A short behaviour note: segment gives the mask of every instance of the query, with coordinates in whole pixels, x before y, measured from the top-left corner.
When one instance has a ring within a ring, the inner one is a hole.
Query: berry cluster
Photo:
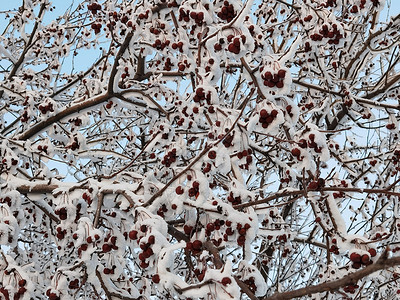
[[[338,192],[335,192],[332,194],[334,198],[335,199],[339,198],[343,198],[345,195],[346,194],[342,191]],[[348,187],[348,185],[345,180],[342,180],[340,185],[338,186],[347,187]]]
[[[197,268],[195,269],[193,270],[195,271],[193,271],[197,278],[200,282],[204,279],[206,270],[204,267],[201,271]]]
[[[217,52],[222,50],[222,46],[225,42],[226,41],[222,38],[220,38],[218,42],[214,44],[214,50]]]
[[[311,40],[316,41],[322,41],[323,38],[328,38],[328,43],[331,44],[335,44],[335,45],[339,44],[340,39],[344,37],[343,36],[338,29],[337,25],[336,24],[332,24],[332,28],[330,29],[328,25],[329,24],[324,24],[320,30],[319,29],[319,33],[315,33],[310,36]]]
[[[346,286],[343,288],[344,292],[352,294],[354,294],[359,287],[359,285],[355,285],[354,284]]]
[[[395,150],[394,153],[393,157],[392,155],[392,160],[394,164],[395,164],[399,163],[400,159],[400,150]]]
[[[300,148],[304,149],[308,147],[314,149],[315,152],[317,153],[321,153],[322,151],[322,147],[318,147],[318,146],[315,141],[315,134],[309,134],[308,139],[309,139],[308,141],[305,139],[300,139],[297,143]]]
[[[129,69],[130,68],[126,67],[124,69],[124,73],[121,74],[121,78],[124,79],[130,76]],[[108,109],[112,109],[111,108],[113,104],[113,101],[109,101],[106,105],[107,110]]]
[[[184,20],[182,21],[189,22],[190,20],[190,14],[189,10],[187,10],[185,11],[182,7],[181,9],[180,7],[179,12],[178,20],[180,21]]]
[[[91,26],[92,29],[94,30],[95,34],[99,34],[101,30],[102,26],[102,24],[100,23],[92,23]],[[110,24],[108,24],[107,23],[107,27],[111,27],[109,26],[108,25]]]
[[[42,147],[42,145],[38,145],[37,148],[38,151],[43,152],[47,154],[48,154],[48,147],[47,145],[43,145]]]
[[[310,22],[312,20],[313,16],[311,15],[309,15],[305,17],[304,20],[306,22]]]
[[[228,47],[228,51],[229,51],[235,54],[239,54],[240,52],[240,46],[242,42],[244,44],[246,41],[246,36],[244,35],[239,36],[241,37],[236,37],[233,35],[229,35],[227,38],[227,39],[229,43]]]
[[[69,283],[68,287],[71,289],[78,289],[80,285],[79,284],[79,279],[73,279],[75,280],[71,280]]]
[[[82,196],[82,197],[85,201],[86,202],[88,203],[88,206],[90,206],[92,202],[92,201],[91,197],[89,193],[84,192]]]
[[[73,151],[77,150],[78,148],[79,150],[79,143],[77,137],[74,137],[74,141],[69,145],[66,146],[67,149],[71,149]]]
[[[234,198],[233,192],[230,192],[230,193],[227,198],[227,201],[231,203],[233,204],[231,205],[237,205],[241,204],[242,200],[241,201],[241,197],[240,195],[235,197]]]
[[[255,279],[254,277],[250,277],[242,282],[248,286],[248,287],[253,294],[257,291],[257,287],[255,283]]]
[[[272,88],[274,87],[281,88],[285,87],[284,86],[284,80],[286,76],[286,71],[282,69],[280,69],[277,73],[273,74],[269,71],[267,71],[263,74],[261,74],[261,78],[263,79],[263,85]],[[262,66],[260,69],[261,73],[262,72],[264,68]]]
[[[189,15],[190,15],[190,18],[194,20],[197,25],[201,26],[203,24],[204,16],[204,12],[200,11],[200,12],[191,11]]]
[[[333,246],[332,244],[329,250],[330,252],[335,254],[338,255],[339,255],[339,249],[337,245],[335,244],[337,244],[337,240],[335,239],[336,238],[332,239]]]
[[[190,251],[194,254],[200,254],[202,250],[203,246],[203,245],[202,241],[198,240],[194,240],[193,242],[187,242],[186,247],[186,249]]]
[[[69,119],[68,122],[72,123],[76,126],[78,126],[82,125],[82,118],[81,120],[78,116],[77,118]]]
[[[386,125],[386,128],[390,130],[392,130],[396,128],[396,125],[394,123],[390,123]]]
[[[140,265],[142,268],[146,268],[150,265],[149,264],[147,261],[146,263],[146,259],[150,258],[154,253],[151,247],[155,244],[155,237],[154,235],[150,235],[148,238],[147,242],[144,242],[140,243],[140,248],[142,251],[138,256],[140,261],[141,261]]]
[[[243,246],[245,244],[246,238],[246,234],[248,229],[251,228],[251,225],[247,223],[242,226],[242,224],[238,223],[236,227],[237,231],[238,229],[239,237],[237,238],[237,242],[238,246]]]
[[[157,215],[160,215],[158,216],[164,217],[165,214],[168,210],[167,206],[164,204],[162,204],[157,211]]]
[[[174,148],[166,154],[161,162],[161,163],[167,167],[170,167],[172,163],[174,163],[175,162],[177,157],[176,154],[176,148]]]
[[[248,148],[250,149],[244,150],[242,151],[237,153],[236,156],[240,159],[245,158],[246,162],[245,164],[241,164],[240,163],[239,168],[248,170],[249,169],[249,165],[251,164],[253,160],[252,153],[252,149]]]
[[[316,180],[312,181],[308,184],[307,189],[311,191],[319,190],[325,186],[325,180],[322,178],[318,178],[318,180]]]
[[[24,279],[20,279],[18,282],[18,291],[15,293],[14,294],[13,299],[17,300],[21,299],[26,291],[25,284],[26,286],[26,280]],[[9,293],[9,290],[3,287],[0,287],[0,294],[4,294],[2,295],[6,298],[4,299],[12,299]],[[10,272],[6,270],[4,272],[5,275],[9,275]]]
[[[179,62],[178,65],[178,67],[179,71],[183,72],[186,68],[189,68],[191,64],[185,59],[183,62]],[[180,49],[181,53],[183,51],[181,47]],[[183,46],[183,43],[182,44]]]
[[[102,8],[100,4],[96,3],[91,3],[93,4],[89,4],[87,7],[90,12],[94,15],[96,15],[98,10],[102,10],[100,9]]]
[[[224,1],[223,5],[221,9],[217,14],[217,15],[220,19],[225,20],[228,22],[232,21],[233,19],[236,15],[236,13],[232,4],[231,5],[228,1]]]
[[[149,32],[150,30],[150,33],[157,35],[161,33],[162,32],[160,31],[165,29],[165,23],[161,23],[160,22],[159,27],[160,28],[150,27]]]
[[[199,194],[199,185],[200,185],[198,181],[194,181],[192,184],[192,186],[188,191],[189,198],[190,197],[195,197],[197,198]]]
[[[211,99],[211,94],[210,90],[206,95],[204,88],[199,87],[201,88],[197,88],[195,94],[194,99],[193,97],[194,102],[199,103],[203,102],[205,99],[207,102],[207,104],[212,104],[210,103]]]
[[[286,170],[285,175],[282,176],[280,180],[281,183],[285,183],[288,184],[291,180],[292,182],[292,176],[290,176],[290,171],[288,170]]]
[[[267,128],[275,119],[278,114],[278,111],[275,109],[271,110],[271,112],[269,112],[265,109],[262,109],[259,114],[259,124],[260,122],[263,128]]]
[[[108,236],[104,238],[104,244],[102,245],[102,249],[103,253],[107,253],[111,251],[112,250],[118,250],[118,246],[116,246],[117,237],[115,236]]]
[[[59,216],[60,220],[66,220],[67,218],[67,209],[65,207],[61,207],[63,208],[60,208],[56,210],[55,209],[55,214]]]
[[[23,79],[24,81],[27,80],[33,80],[34,76],[33,75],[24,73],[23,75]]]
[[[225,147],[228,148],[234,145],[232,143],[233,141],[234,135],[232,134],[228,134],[224,139],[222,142]]]
[[[12,166],[16,166],[18,164],[18,160],[17,160],[13,158],[11,158],[11,165],[9,165],[9,163],[7,159],[5,158],[1,161],[0,166],[0,174],[2,170],[7,170],[11,169]]]
[[[287,105],[285,109],[286,109],[286,111],[291,118],[293,118],[293,116],[294,116],[292,111],[293,107],[291,105]]]
[[[366,265],[367,266],[373,263],[371,259],[371,257],[375,257],[376,255],[377,254],[375,249],[371,248],[368,250],[369,254],[365,254],[361,255],[360,254],[355,252],[351,253],[349,259],[353,262],[352,267],[355,269],[359,269],[362,265]]]
[[[11,198],[7,196],[8,197],[2,198],[0,198],[0,203],[4,203],[8,205],[10,208],[11,206]]]
[[[220,230],[221,226],[222,226],[226,223],[225,222],[224,220],[217,219],[213,222],[208,223],[206,226],[205,225],[206,230],[205,232],[206,236],[211,236],[212,232]],[[222,243],[222,240],[221,241]]]
[[[47,297],[48,295],[49,300],[60,300],[60,298],[54,290],[54,292],[50,289],[49,288],[46,292]]]
[[[170,58],[168,56],[164,64],[164,68],[162,68],[166,71],[171,71],[173,65],[174,67],[174,64],[172,63]]]
[[[147,19],[149,16],[149,12],[151,11],[147,10],[146,11],[145,13],[140,13],[138,17],[140,19]]]
[[[67,233],[66,229],[62,229],[59,225],[56,229],[57,232],[56,237],[60,240],[64,239],[64,237],[65,237]]]
[[[205,174],[211,171],[211,167],[212,167],[210,163],[203,163],[202,168],[202,172]]]
[[[320,5],[323,7],[335,7],[337,6],[336,1],[337,0],[327,0],[327,2]],[[361,0],[364,1],[366,0]]]
[[[158,50],[162,50],[167,46],[171,43],[170,42],[169,40],[161,41],[160,39],[156,39],[154,43],[153,42],[152,47]],[[170,61],[170,58],[167,59]]]
[[[46,104],[48,105],[39,105],[39,107],[38,107],[41,113],[44,114],[45,114],[50,111],[50,112],[54,112],[53,104],[51,103]]]
[[[110,268],[107,267],[103,269],[103,273],[106,275],[110,274],[114,274],[116,272],[114,271],[116,268],[116,266],[114,265]]]

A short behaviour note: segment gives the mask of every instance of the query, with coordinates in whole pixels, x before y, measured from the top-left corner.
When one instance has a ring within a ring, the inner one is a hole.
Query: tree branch
[[[318,285],[305,287],[297,290],[286,292],[281,293],[277,293],[270,297],[263,298],[263,300],[280,300],[291,299],[301,297],[307,295],[337,290],[348,285],[354,284],[358,281],[377,271],[400,265],[400,257],[395,257],[387,259],[385,255],[388,253],[384,253],[384,254],[377,262],[372,264],[361,270],[350,274],[342,278],[335,281],[331,281],[322,283]]]

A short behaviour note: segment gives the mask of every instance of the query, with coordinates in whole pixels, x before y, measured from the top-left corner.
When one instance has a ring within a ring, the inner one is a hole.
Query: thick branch
[[[37,134],[49,126],[63,119],[72,114],[77,113],[81,111],[106,101],[110,98],[110,95],[107,93],[92,98],[88,100],[67,108],[35,125],[23,133],[18,136],[18,140],[26,140]]]
[[[364,269],[350,274],[342,278],[335,281],[331,281],[319,284],[320,285],[310,286],[296,290],[282,293],[277,293],[270,297],[263,298],[263,300],[280,300],[291,299],[307,295],[337,290],[341,288],[349,285],[354,284],[358,281],[377,271],[400,265],[400,257],[395,257],[388,259],[381,257],[377,262],[373,264],[368,266]]]

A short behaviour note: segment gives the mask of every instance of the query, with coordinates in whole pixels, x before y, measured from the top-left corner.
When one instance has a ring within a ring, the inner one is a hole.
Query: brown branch
[[[39,204],[35,201],[28,198],[28,200],[36,206],[41,210],[43,211],[45,215],[46,215],[52,220],[58,224],[60,223],[60,219],[54,215],[45,208]]]
[[[349,75],[350,70],[354,63],[362,56],[363,52],[368,51],[369,51],[369,47],[372,40],[377,37],[381,34],[389,30],[392,26],[394,22],[395,21],[400,18],[400,14],[399,14],[384,28],[382,28],[369,36],[365,42],[363,46],[354,57],[351,61],[346,68],[344,76],[346,79]]]
[[[146,149],[153,141],[159,133],[158,131],[147,143],[141,150],[138,155],[134,158],[132,160],[130,163],[118,171],[117,171],[112,174],[106,176],[102,175],[100,176],[101,178],[110,179],[114,177],[122,172],[132,166],[137,159],[141,156]]]
[[[106,56],[104,55],[94,63],[92,67],[91,67],[82,74],[77,76],[77,78],[76,78],[58,90],[53,93],[50,97],[51,98],[61,93],[71,87],[83,78],[88,75],[92,72],[94,67],[98,67],[96,66],[101,63],[105,58]]]
[[[173,226],[172,225],[168,225],[168,233],[172,236],[179,241],[184,240],[182,241],[189,242],[190,240],[190,238],[185,234],[177,229]]]
[[[234,277],[234,278],[236,282],[243,292],[252,300],[259,300],[249,288],[247,285],[235,276]]]
[[[221,258],[218,250],[213,243],[209,240],[207,240],[204,244],[205,249],[210,252],[213,256],[216,269],[221,269],[224,265],[224,263]]]
[[[114,82],[116,74],[118,70],[119,62],[128,47],[131,40],[133,36],[133,31],[132,31],[127,34],[127,35],[118,52],[115,57],[115,60],[111,71],[107,89],[109,94],[113,94],[114,92]]]
[[[106,94],[102,94],[94,97],[88,100],[67,108],[52,116],[34,125],[29,129],[23,133],[18,136],[18,140],[26,140],[37,134],[49,126],[72,114],[77,113],[81,111],[91,107],[97,105],[106,101],[111,97],[107,92]]]
[[[101,209],[103,204],[104,197],[104,193],[102,191],[98,196],[98,202],[94,222],[93,224],[94,228],[98,228],[96,227],[98,226],[101,213]]]
[[[107,288],[101,275],[99,271],[96,268],[96,275],[100,282],[100,284],[106,295],[107,299],[111,300],[114,298],[116,298],[124,300],[137,300],[141,298],[141,296],[140,296],[137,298],[133,298],[121,295],[116,293],[110,292]]]
[[[176,286],[175,287],[175,288],[179,294],[181,294],[186,291],[188,290],[201,288],[203,286],[207,285],[214,282],[212,281],[214,280],[210,279],[209,280],[202,282],[198,284],[192,285],[190,285],[184,288],[180,288]]]
[[[291,299],[307,295],[338,290],[342,287],[352,284],[355,284],[357,281],[362,279],[375,272],[399,265],[400,265],[400,257],[395,257],[387,259],[385,253],[377,262],[372,264],[361,270],[350,274],[342,278],[335,281],[330,281],[319,284],[314,286],[310,286],[291,291],[281,293],[277,293],[269,297],[262,298],[264,300],[280,300]]]
[[[309,83],[304,82],[294,79],[293,78],[293,83],[294,83],[301,86],[306,87],[310,89],[319,90],[317,91],[323,92],[329,94],[335,95],[341,97],[345,97],[345,95],[339,92],[334,91],[332,90],[328,90],[320,86],[311,84]]]
[[[30,36],[28,41],[25,47],[18,60],[15,64],[8,77],[8,79],[10,79],[15,76],[16,72],[17,72],[19,67],[21,66],[25,59],[25,57],[32,45],[33,39],[38,28],[39,23],[46,6],[46,2],[43,2],[40,7],[40,9],[38,15],[37,20],[36,20]]]
[[[326,192],[330,191],[349,192],[366,193],[371,194],[369,193],[378,194],[385,194],[393,196],[400,196],[400,192],[396,192],[385,189],[358,188],[356,187],[324,187],[317,191]],[[297,190],[295,191],[288,191],[277,193],[257,201],[253,201],[233,206],[235,209],[239,209],[266,203],[279,198],[290,196],[294,196],[303,194],[305,192],[302,190]]]
[[[154,202],[156,198],[160,197],[170,185],[174,182],[189,170],[191,169],[193,165],[199,161],[212,147],[216,146],[226,138],[232,131],[236,125],[242,115],[247,104],[247,102],[245,102],[239,114],[230,128],[224,135],[224,136],[214,143],[206,146],[200,154],[182,171],[176,175],[161,189],[150,198],[143,206],[146,207],[150,205]],[[249,100],[251,96],[246,98],[246,101],[250,101]],[[255,91],[253,90],[252,89],[251,94]]]
[[[254,75],[254,72],[247,63],[243,57],[240,59],[243,66],[244,66],[246,70],[249,74],[253,81],[253,82],[257,89],[257,92],[262,99],[264,99],[266,98],[261,89],[258,83],[257,79]]]
[[[267,203],[273,200],[284,197],[291,196],[300,195],[304,193],[304,191],[303,190],[299,190],[297,191],[287,191],[279,193],[269,196],[260,200],[249,202],[232,206],[236,209],[239,209],[256,205],[261,204]]]
[[[211,145],[206,146],[200,154],[188,165],[187,165],[185,169],[176,175],[156,193],[145,203],[144,202],[143,206],[146,207],[152,204],[156,199],[162,195],[169,186],[184,174],[189,170],[191,169],[193,165],[199,161],[213,146],[213,144],[209,144]]]

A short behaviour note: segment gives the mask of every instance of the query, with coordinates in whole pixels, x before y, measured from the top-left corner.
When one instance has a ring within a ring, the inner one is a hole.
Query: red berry
[[[26,280],[25,279],[21,279],[20,281],[19,279],[18,285],[21,287],[25,286],[26,282]]]
[[[159,274],[156,274],[152,276],[152,281],[157,284],[158,283],[160,282],[160,278]]]
[[[271,72],[266,72],[264,75],[265,79],[268,80],[268,81],[273,79],[273,76]]]
[[[211,159],[215,159],[216,157],[216,151],[213,150],[208,152],[208,157]]]
[[[231,279],[228,277],[224,277],[223,279],[222,277],[221,283],[225,286],[231,283]]]
[[[177,194],[180,195],[184,193],[184,191],[182,187],[180,186],[178,186],[175,191],[176,191]]]
[[[291,151],[292,155],[296,157],[299,157],[301,153],[300,149],[298,148],[293,148]]]
[[[202,241],[198,240],[195,240],[192,244],[194,250],[200,250],[202,247]]]
[[[314,181],[310,182],[308,186],[308,190],[317,190],[318,188],[318,183],[317,181]]]
[[[361,262],[364,264],[368,264],[370,260],[370,259],[369,255],[366,254],[362,255],[361,260]]]
[[[350,260],[355,263],[357,263],[361,262],[361,255],[357,253],[354,253],[354,252],[350,254]]]
[[[285,79],[286,71],[284,70],[279,70],[278,73],[278,77],[283,79],[284,77]]]
[[[367,251],[370,253],[371,257],[375,257],[377,253],[375,249],[372,248]]]

